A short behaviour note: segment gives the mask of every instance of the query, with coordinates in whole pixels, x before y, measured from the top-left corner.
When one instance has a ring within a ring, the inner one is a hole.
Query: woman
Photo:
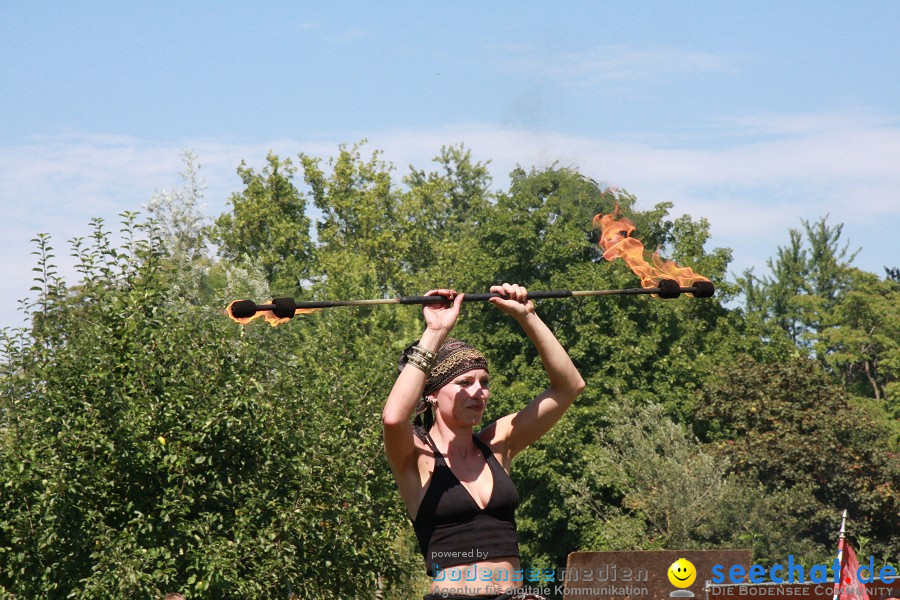
[[[458,319],[463,296],[450,289],[433,290],[426,294],[444,296],[446,303],[423,306],[426,328],[419,341],[407,348],[401,360],[401,370],[382,411],[386,453],[401,495],[409,511],[430,576],[435,578],[426,600],[453,598],[515,598],[515,588],[523,586],[516,538],[514,512],[520,498],[508,474],[512,459],[556,424],[585,384],[573,363],[550,329],[539,318],[524,286],[505,284],[490,288],[500,296],[489,301],[517,321],[538,350],[549,379],[549,387],[519,412],[501,418],[475,434],[490,395],[488,365],[482,354],[465,343],[447,338]],[[410,421],[414,411],[417,415],[415,427]]]

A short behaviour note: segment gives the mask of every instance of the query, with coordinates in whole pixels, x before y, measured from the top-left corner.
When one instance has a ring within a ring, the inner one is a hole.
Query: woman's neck
[[[449,453],[465,457],[474,449],[473,436],[473,428],[470,426],[456,427],[452,427],[444,423],[437,422],[434,427],[438,435],[440,441],[439,445],[447,447],[445,454]],[[431,436],[434,437],[434,431]]]

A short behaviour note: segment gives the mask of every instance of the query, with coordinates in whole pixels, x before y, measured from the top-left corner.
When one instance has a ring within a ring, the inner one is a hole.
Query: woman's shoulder
[[[496,420],[487,424],[487,425],[477,432],[473,434],[478,440],[486,444],[491,445],[491,443],[495,441],[497,430],[497,422]]]
[[[508,449],[508,439],[509,417],[504,417],[490,423],[474,435],[478,440],[486,445],[490,450],[498,459],[505,468],[509,469],[510,459]]]
[[[512,415],[508,415],[491,422],[475,434],[478,439],[495,449],[494,446],[505,444],[511,424]]]

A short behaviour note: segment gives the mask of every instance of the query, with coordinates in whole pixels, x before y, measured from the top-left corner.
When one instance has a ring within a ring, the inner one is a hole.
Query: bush
[[[378,418],[382,396],[393,372],[383,366],[391,349],[364,348],[371,361],[356,360],[358,351],[326,315],[295,328],[238,327],[217,311],[170,295],[174,274],[154,226],[126,214],[124,246],[114,249],[99,220],[90,246],[75,241],[83,281],[70,290],[55,276],[48,237],[39,237],[41,301],[32,306],[32,331],[3,331],[1,440],[0,445],[0,590],[15,597],[153,597],[176,589],[192,597],[226,598],[285,597],[292,592],[304,598],[362,597],[374,590],[376,574],[389,583],[409,566],[391,559],[401,517],[383,461]]]

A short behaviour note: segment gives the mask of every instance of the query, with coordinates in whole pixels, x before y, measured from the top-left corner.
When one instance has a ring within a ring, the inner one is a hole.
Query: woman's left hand
[[[489,299],[489,302],[500,308],[503,312],[516,319],[520,320],[535,312],[535,308],[531,300],[528,299],[526,287],[516,284],[505,283],[501,285],[495,285],[490,288],[490,292],[499,294],[502,297]]]

